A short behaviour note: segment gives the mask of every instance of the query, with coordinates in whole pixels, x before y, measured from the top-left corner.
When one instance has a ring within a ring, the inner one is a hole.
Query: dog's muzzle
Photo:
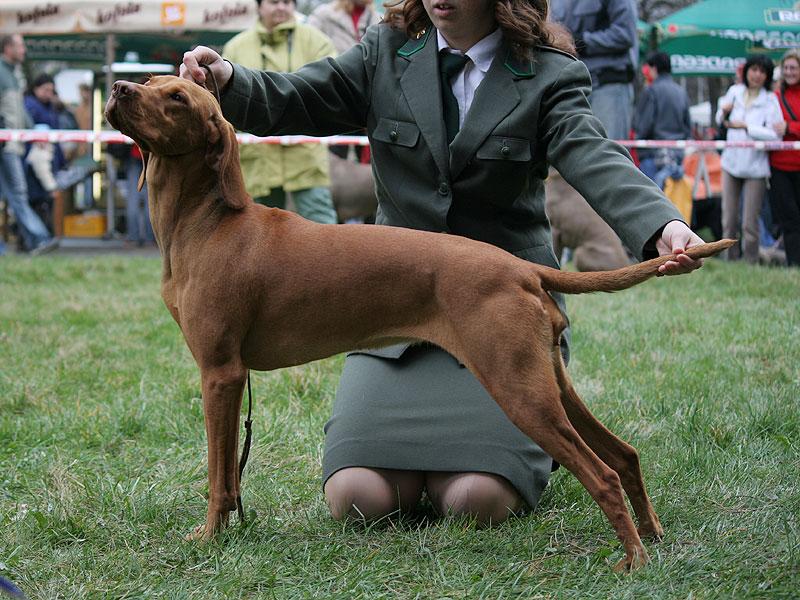
[[[114,127],[119,130],[120,128],[116,118],[120,102],[132,100],[139,95],[136,84],[125,81],[117,81],[112,86],[110,96],[108,100],[104,111],[104,115],[107,121]]]

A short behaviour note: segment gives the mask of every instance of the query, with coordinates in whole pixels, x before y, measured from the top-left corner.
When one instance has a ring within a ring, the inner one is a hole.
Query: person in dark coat
[[[671,75],[670,56],[662,52],[654,52],[647,57],[646,64],[649,68],[653,78],[652,83],[644,89],[638,102],[633,126],[637,139],[652,140],[686,140],[691,138],[691,122],[688,96],[685,90],[674,81]],[[683,176],[682,167],[684,152],[678,149],[659,149],[643,148],[638,150],[641,170],[663,188],[666,177],[677,179]]]
[[[53,229],[52,217],[53,193],[56,188],[55,174],[66,166],[66,160],[60,144],[48,142],[33,142],[26,145],[25,170],[30,204],[47,226],[52,235]],[[25,109],[36,129],[60,129],[61,119],[56,99],[54,78],[45,72],[35,76],[28,92],[24,97]]]

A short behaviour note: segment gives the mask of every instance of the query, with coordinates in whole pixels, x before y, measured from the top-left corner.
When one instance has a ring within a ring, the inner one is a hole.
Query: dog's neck
[[[156,239],[164,262],[163,274],[166,278],[172,274],[172,252],[189,240],[197,241],[207,239],[198,229],[214,230],[227,211],[219,200],[220,193],[217,173],[206,164],[203,151],[176,156],[150,155],[146,171],[146,178],[150,217]],[[182,255],[192,255],[185,248]]]

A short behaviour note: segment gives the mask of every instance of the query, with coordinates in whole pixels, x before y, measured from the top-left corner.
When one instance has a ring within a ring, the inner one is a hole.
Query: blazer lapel
[[[397,53],[410,62],[400,79],[401,88],[413,115],[440,171],[444,174],[448,172],[449,155],[442,115],[443,111],[439,81],[436,36],[432,27],[425,38],[424,47],[417,49],[412,47],[412,42]],[[411,46],[411,51],[403,50]]]
[[[515,72],[514,65],[507,61],[507,48],[501,47],[484,79],[478,87],[462,127],[450,145],[449,168],[451,179],[456,179],[478,148],[501,121],[520,103],[521,99],[514,79],[532,77],[534,72],[526,73]]]

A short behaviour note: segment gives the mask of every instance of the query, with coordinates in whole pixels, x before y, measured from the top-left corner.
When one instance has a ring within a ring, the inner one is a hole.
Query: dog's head
[[[218,102],[207,89],[187,80],[173,76],[156,76],[141,84],[124,81],[115,82],[104,113],[108,123],[134,140],[142,150],[144,167],[139,186],[143,185],[147,170],[149,156],[178,156],[201,153],[207,166],[216,174],[222,197],[234,208],[242,208],[246,195],[239,166],[238,147],[234,127],[223,118]]]

